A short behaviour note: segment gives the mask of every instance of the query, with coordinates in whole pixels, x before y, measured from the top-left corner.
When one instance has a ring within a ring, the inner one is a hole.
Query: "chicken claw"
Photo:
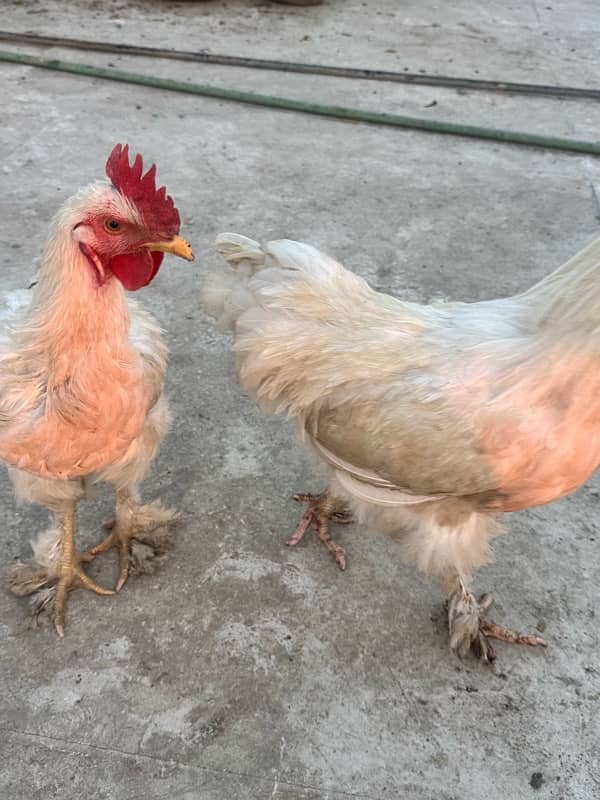
[[[76,553],[74,541],[74,523],[75,507],[73,503],[66,512],[59,516],[58,520],[61,531],[62,553],[57,563],[41,568],[33,564],[17,564],[10,579],[10,590],[18,596],[32,595],[33,612],[36,617],[43,612],[50,613],[53,605],[54,626],[58,636],[62,639],[65,633],[65,615],[68,595],[71,590],[77,588],[84,588],[99,595],[108,596],[115,594],[115,592],[96,583],[84,572],[80,565],[86,558]]]
[[[448,618],[450,634],[450,648],[463,658],[471,649],[476,656],[486,663],[493,663],[496,659],[496,652],[488,640],[489,638],[516,644],[545,647],[546,643],[540,636],[517,633],[495,623],[483,615],[489,609],[493,602],[492,596],[488,594],[483,595],[477,600],[472,593],[467,591],[462,581],[459,589],[450,595],[448,605]]]
[[[61,573],[56,588],[54,622],[55,628],[57,633],[60,638],[64,638],[64,633],[65,613],[68,594],[71,589],[78,588],[83,588],[92,591],[98,595],[107,596],[115,594],[113,590],[99,585],[92,580],[80,567],[75,559],[69,564],[62,563],[61,568]]]
[[[115,592],[119,592],[127,580],[129,572],[131,530],[121,528],[117,524],[116,520],[111,520],[103,524],[103,528],[110,531],[103,541],[85,553],[82,558],[85,562],[90,561],[99,554],[108,551],[114,547],[118,549],[119,555],[119,576],[116,583]]]
[[[342,571],[346,570],[346,555],[344,549],[333,541],[329,532],[329,525],[331,521],[340,524],[350,524],[353,520],[352,515],[344,504],[325,491],[319,495],[305,494],[297,494],[292,497],[295,501],[308,503],[308,507],[291,537],[287,542],[288,546],[295,546],[302,540],[306,532],[310,527],[314,528],[321,542],[332,556]]]
[[[178,517],[177,512],[166,508],[158,501],[144,505],[138,504],[129,490],[119,490],[117,494],[116,511],[116,518],[103,526],[110,531],[104,540],[80,557],[85,561],[90,561],[98,555],[115,547],[119,554],[119,574],[115,588],[116,592],[120,591],[131,573],[141,574],[155,571],[156,567],[152,565],[156,558],[162,555],[172,546],[172,528]]]

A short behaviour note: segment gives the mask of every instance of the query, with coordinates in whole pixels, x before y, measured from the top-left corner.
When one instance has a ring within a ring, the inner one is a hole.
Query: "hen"
[[[131,537],[138,537],[160,547],[152,532],[169,526],[176,514],[156,503],[141,506],[137,489],[169,426],[169,412],[163,389],[168,352],[156,322],[124,293],[150,284],[167,252],[192,261],[191,246],[179,236],[180,216],[165,188],[155,188],[155,165],[145,175],[140,154],[130,166],[128,146],[116,145],[105,166],[110,183],[97,182],[81,190],[64,204],[52,223],[40,273],[29,306],[8,332],[0,348],[0,456],[8,466],[17,497],[46,506],[54,513],[55,525],[33,544],[35,565],[17,565],[11,580],[11,590],[18,595],[35,594],[39,606],[54,603],[54,624],[62,638],[67,594],[78,586],[106,595],[114,592],[97,585],[84,573],[81,564],[115,545],[120,552],[120,569],[116,592],[124,585],[129,571]],[[116,490],[116,518],[108,538],[85,555],[77,554],[74,543],[75,510],[90,483],[107,480]]]
[[[226,328],[233,328],[240,382],[265,409],[297,418],[304,439],[329,472],[329,491],[318,497],[299,495],[310,504],[290,543],[295,545],[312,525],[342,569],[346,566],[344,551],[330,539],[329,521],[348,521],[348,512],[397,539],[407,560],[439,580],[447,593],[450,648],[463,656],[472,647],[486,661],[495,657],[489,638],[542,646],[540,637],[515,634],[484,617],[491,600],[489,594],[477,600],[470,590],[473,572],[491,559],[490,543],[498,512],[516,511],[546,503],[572,492],[586,480],[600,461],[600,371],[598,367],[598,328],[597,287],[600,271],[600,239],[529,290],[511,298],[474,303],[411,304],[372,290],[367,283],[309,245],[283,240],[262,246],[244,237],[226,232],[215,245],[230,266],[211,274],[203,290],[204,307]]]

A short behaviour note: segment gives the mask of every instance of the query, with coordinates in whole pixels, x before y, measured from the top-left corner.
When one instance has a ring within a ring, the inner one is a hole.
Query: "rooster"
[[[54,624],[59,637],[63,637],[68,591],[79,586],[105,596],[114,592],[95,583],[83,570],[82,563],[115,546],[119,551],[120,569],[115,592],[123,586],[129,573],[131,537],[159,545],[152,531],[166,530],[177,514],[157,503],[141,505],[137,489],[167,430],[170,418],[163,388],[168,353],[155,320],[124,294],[148,285],[157,273],[166,252],[192,261],[191,246],[179,236],[180,216],[165,188],[156,188],[154,164],[145,174],[140,154],[130,165],[128,146],[116,145],[105,164],[109,182],[96,182],[78,192],[63,205],[52,223],[41,269],[28,307],[3,338],[0,348],[0,456],[7,465],[18,498],[44,505],[54,514],[54,526],[33,543],[35,563],[17,565],[10,584],[15,595],[36,595],[40,606],[53,607]],[[84,555],[76,552],[74,538],[76,505],[92,482],[105,481],[115,486],[116,514],[112,530],[104,541]]]
[[[511,298],[473,303],[412,304],[372,290],[366,282],[309,245],[285,240],[261,245],[245,237],[228,233],[217,238],[216,247],[229,266],[210,274],[202,292],[204,307],[225,328],[234,329],[239,380],[264,409],[297,418],[303,439],[329,473],[329,487],[321,496],[297,495],[309,505],[289,544],[297,544],[311,526],[343,570],[345,551],[330,538],[330,521],[348,522],[351,513],[368,526],[384,531],[400,543],[405,559],[439,580],[448,597],[449,647],[463,657],[472,649],[488,663],[496,657],[489,638],[536,646],[546,645],[540,637],[515,633],[492,622],[486,615],[492,597],[475,598],[470,586],[475,571],[491,559],[490,539],[497,531],[497,514],[542,505],[576,490],[600,463],[600,380],[596,291],[600,267],[600,239],[527,291]]]

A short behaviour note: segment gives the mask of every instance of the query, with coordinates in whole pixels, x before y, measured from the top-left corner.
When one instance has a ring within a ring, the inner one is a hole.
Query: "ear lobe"
[[[101,259],[94,249],[85,242],[79,241],[79,249],[84,254],[94,271],[97,282],[100,287],[106,282],[111,273],[107,273],[105,267]]]

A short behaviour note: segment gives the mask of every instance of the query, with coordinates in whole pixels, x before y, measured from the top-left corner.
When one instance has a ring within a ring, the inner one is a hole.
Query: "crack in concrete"
[[[108,746],[26,731],[21,731],[10,728],[0,728],[2,734],[18,736],[35,740],[43,740],[73,747],[81,747],[127,758],[143,759],[184,769],[195,770],[216,775],[223,775],[248,780],[252,780],[273,786],[273,778],[225,769],[189,763],[175,759],[165,758],[151,754],[137,753]],[[282,779],[279,773],[276,782],[277,786],[308,790],[309,791],[319,792],[332,797],[352,798],[356,800],[380,800],[372,796],[360,793],[349,792],[342,789],[327,789],[323,787]]]
[[[531,0],[531,6],[535,14],[538,25],[541,24],[541,18],[535,0]]]

